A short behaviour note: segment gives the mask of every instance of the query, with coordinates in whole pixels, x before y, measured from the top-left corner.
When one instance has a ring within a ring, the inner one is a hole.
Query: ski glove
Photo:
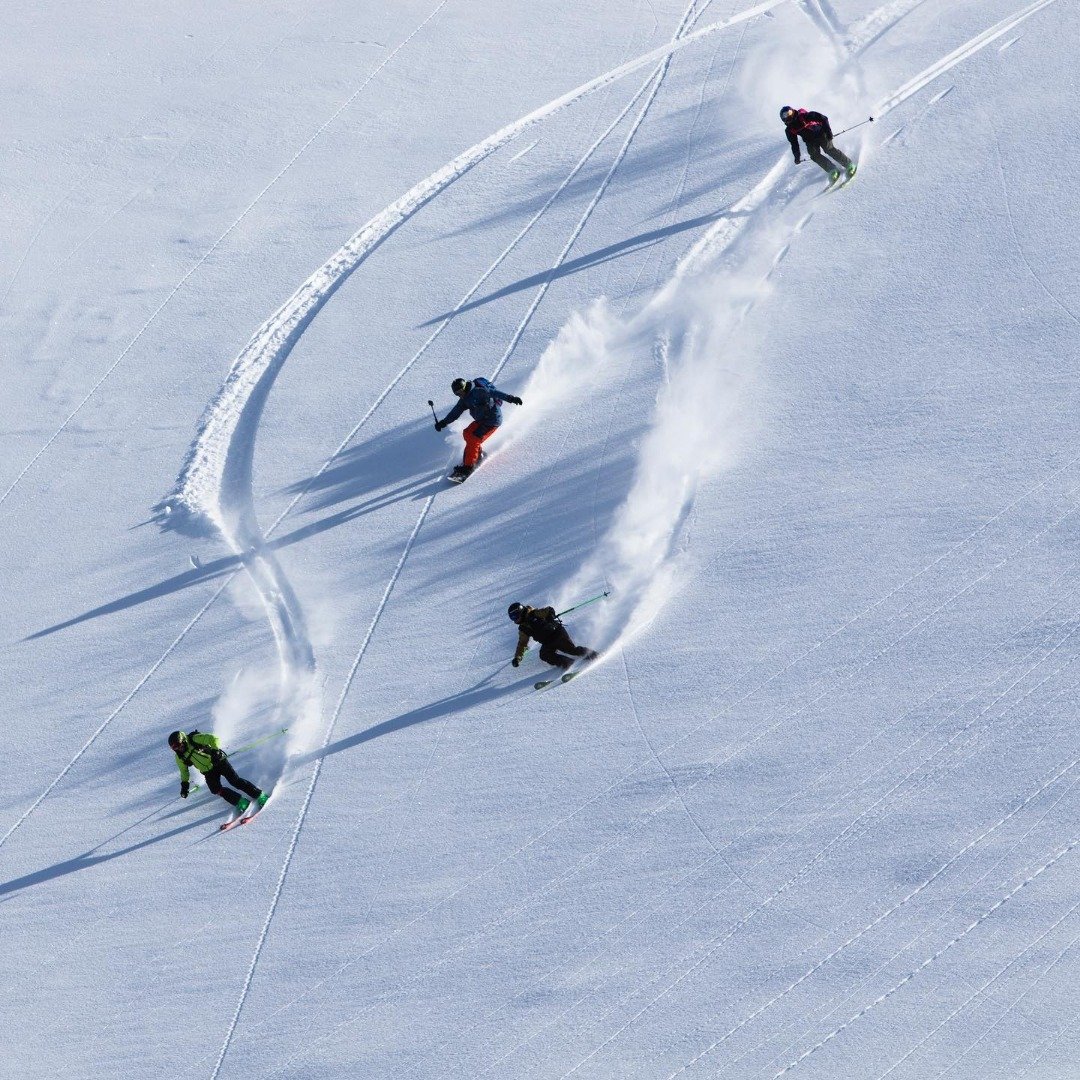
[[[515,668],[519,667],[521,662],[521,658],[515,656],[512,660],[512,666]]]
[[[443,421],[436,421],[435,425],[435,429],[437,432],[441,432],[445,426]]]
[[[189,794],[189,782],[183,781],[180,786],[180,794],[181,798],[186,799]]]
[[[519,406],[523,404],[521,397],[509,396],[507,400],[511,403]]]

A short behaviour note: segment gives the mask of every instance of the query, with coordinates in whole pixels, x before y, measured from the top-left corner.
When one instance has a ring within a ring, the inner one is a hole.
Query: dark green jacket
[[[189,782],[189,770],[192,766],[204,775],[210,771],[226,756],[221,749],[218,738],[210,733],[202,733],[196,730],[188,735],[185,747],[181,753],[175,754],[182,782]]]

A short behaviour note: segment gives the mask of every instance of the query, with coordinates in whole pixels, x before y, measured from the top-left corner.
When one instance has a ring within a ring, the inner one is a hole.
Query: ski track
[[[651,757],[642,762],[566,816],[485,870],[396,930],[388,937],[376,943],[360,954],[353,957],[338,970],[343,970],[353,963],[365,958],[405,930],[416,924],[468,889],[473,887],[505,863],[521,854],[548,834],[568,823],[590,805],[601,799],[653,763]],[[676,804],[677,799],[673,796],[647,813],[621,837],[582,857],[577,867],[559,876],[562,878],[591,863],[608,851],[628,843],[633,839],[635,833],[649,823],[658,815]],[[978,535],[990,525],[1016,506],[1028,495],[1042,488],[1052,477],[1075,463],[1070,462],[1030,489],[977,528],[966,538],[955,545],[936,560],[930,566],[959,553]],[[826,641],[857,621],[884,601],[883,597],[856,616],[838,630],[807,650],[782,670],[787,670],[821,646]],[[1057,525],[1075,511],[1069,511],[1062,519],[1049,525],[1045,530],[994,566],[977,577],[976,581],[980,581],[1007,563],[1021,550],[1028,547],[1047,531]],[[755,739],[733,751],[720,761],[706,774],[685,789],[684,796],[696,786],[711,778],[720,767],[745,750],[757,740]],[[975,584],[971,582],[919,622],[917,626],[923,625],[952,601]],[[865,667],[880,658],[890,648],[912,632],[916,627],[906,631],[861,666]],[[697,731],[713,721],[714,716],[658,752],[665,753]],[[928,567],[913,575],[887,595],[892,596],[927,571]],[[744,700],[782,673],[778,672],[739,700]],[[830,686],[818,696],[817,701],[835,687]],[[923,761],[917,768],[923,768],[927,762]],[[540,894],[547,891],[546,885]],[[774,724],[770,730],[779,725]]]
[[[1080,908],[1079,900],[1013,957],[991,977],[986,980],[907,1052],[875,1079],[884,1080],[928,1042],[953,1019],[977,998],[981,997],[1011,968],[1026,954],[1038,945]],[[980,1039],[986,1035],[996,1025],[991,1025]],[[937,1077],[944,1076],[945,1072],[938,1072]],[[951,1071],[953,1066],[949,1066],[945,1071]]]
[[[627,829],[624,835],[613,840],[593,851],[587,853],[580,858],[576,865],[558,875],[539,890],[532,896],[521,902],[508,912],[504,912],[494,923],[472,935],[476,938],[503,923],[517,914],[527,909],[529,904],[543,898],[550,892],[551,885],[558,886],[565,883],[566,879],[573,876],[580,870],[592,865],[603,856],[634,841],[636,832],[647,825],[657,816],[677,804],[679,800],[673,796],[658,806],[649,811],[637,822]],[[565,824],[578,814],[583,807],[579,808],[563,819],[553,825],[538,837],[535,837],[501,860],[495,865],[480,873],[473,879],[463,885],[451,895],[437,902],[426,911],[421,913],[408,924],[395,930],[390,937],[395,937],[403,930],[415,924],[485,878],[493,871],[521,853],[542,837]],[[383,945],[387,944],[390,938],[386,938],[380,942],[376,942],[361,954],[352,958],[335,971],[330,978],[334,978],[353,963],[370,955]],[[337,1033],[349,1023],[353,1022],[375,1005],[393,995],[387,994],[364,1007],[359,1014],[345,1021],[333,1032],[317,1041],[321,1042]],[[454,948],[447,957],[432,966],[431,970],[440,966],[468,948],[471,943],[467,942]],[[699,870],[715,860],[715,856],[710,856],[706,861],[695,867],[684,876],[683,880],[690,877]],[[618,787],[631,774],[627,774],[609,788],[594,798],[592,802]],[[686,788],[684,794],[711,777],[712,771],[706,776],[702,777]],[[941,747],[930,759],[926,759],[917,766],[913,773],[924,767],[932,758],[945,747]],[[690,919],[709,904],[707,902],[695,909],[685,918]],[[652,763],[650,759],[640,763],[638,770]],[[802,877],[805,868],[795,876]],[[850,832],[852,826],[848,826],[844,833]],[[790,883],[780,888],[785,891]],[[578,1000],[567,1012],[578,1005]],[[317,988],[310,988],[305,994],[310,992]],[[873,805],[877,805],[883,800],[879,800]],[[765,860],[759,860],[756,866]],[[997,700],[1005,695],[1001,694]],[[836,842],[835,838],[830,845]],[[869,811],[864,811],[863,816]],[[818,861],[818,856],[813,861]],[[530,1036],[526,1042],[534,1036]],[[766,903],[772,902],[768,899]],[[990,706],[984,712],[988,711]]]
[[[778,1080],[796,1067],[893,995],[973,931],[1022,890],[1059,862],[1080,844],[1079,836],[1060,849],[1033,872],[970,923],[966,928],[909,972],[889,989],[870,1002],[815,1044],[774,1074],[772,1080]]]
[[[189,269],[154,310],[117,357],[43,445],[17,475],[9,486],[0,496],[0,507],[29,472],[127,356],[164,309],[222,244],[244,220],[252,210],[321,135],[355,100],[402,49],[433,19],[449,0],[441,0],[432,11],[393,51],[389,53],[353,93],[312,135]]]
[[[316,762],[293,831],[279,875],[277,884],[256,945],[241,992],[217,1059],[209,1079],[216,1080],[230,1046],[253,980],[254,976],[281,894],[325,758],[320,756]],[[322,745],[323,751],[329,743],[353,678],[357,670],[434,498],[430,496],[402,552],[397,565],[387,584],[383,595],[344,685],[326,730]]]
[[[667,54],[660,50],[655,50],[661,53],[662,60],[657,70],[642,86],[616,118],[591,146],[562,184],[511,244],[473,289],[474,294],[483,281],[531,228],[535,223],[550,206],[610,134],[622,121],[645,92],[651,85],[651,90],[646,101],[598,188],[552,268],[553,271],[562,265],[608,187],[646,116],[658,92],[669,69],[672,49],[669,47]],[[328,744],[339,715],[361,661],[373,634],[379,618],[411,549],[422,526],[434,502],[434,492],[426,501],[420,512],[412,533],[407,543],[397,566],[366,636],[354,661],[346,680],[333,716],[329,725],[324,739],[323,748]],[[551,279],[543,283],[537,291],[537,294],[511,338],[510,342],[497,366],[493,375],[493,379],[498,377],[498,373],[509,359],[524,332],[547,292]],[[271,909],[256,947],[256,961],[253,962],[242,992],[241,1001],[226,1036],[226,1045],[223,1049],[211,1077],[212,1080],[216,1077],[228,1046],[231,1041],[239,1017],[240,1009],[250,987],[258,954],[261,950],[273,913]],[[272,909],[276,904],[284,879],[288,864],[291,860],[303,818],[306,814],[321,768],[324,759],[320,757],[313,772],[312,778],[300,814],[300,818],[294,836],[293,842],[290,846],[286,856],[286,869],[284,869],[272,902]],[[248,399],[254,397],[260,397],[265,395],[276,374],[277,367],[287,356],[292,344],[286,338],[287,344],[278,362],[267,365],[262,374],[270,378],[257,378],[251,393],[241,398],[244,403],[241,410],[248,408]],[[243,438],[241,424],[233,419],[237,410],[231,404],[226,407],[226,425],[232,427],[234,434],[230,437],[225,469],[229,467],[229,460],[234,456],[234,448],[232,444],[239,438]],[[697,0],[693,0],[683,17],[676,32],[675,37],[676,42],[681,38],[687,28],[692,25],[695,20],[694,12],[697,5]],[[362,251],[350,270],[343,275],[335,278],[331,290],[322,292],[322,298],[318,305],[312,308],[312,314],[318,310],[333,291],[347,275],[366,257],[366,252]],[[202,519],[211,518],[219,529],[221,517],[213,507],[201,511]],[[301,314],[301,321],[297,322],[301,332],[310,320],[311,315],[305,319]],[[259,538],[248,535],[244,539],[244,544],[258,543]],[[223,481],[219,483],[219,490],[230,486],[223,469]],[[437,335],[438,331],[448,324],[449,318],[443,322],[435,333],[428,340],[429,344]],[[366,251],[370,252],[381,241],[382,237],[378,237]],[[175,510],[177,503],[174,499],[165,504],[170,507],[170,512]],[[191,504],[189,500],[181,499],[182,504],[186,505],[189,515],[191,510]],[[234,371],[240,366],[244,358],[244,353],[234,366]],[[380,403],[392,388],[391,385],[379,399]],[[250,502],[250,484],[244,493]],[[254,437],[253,430],[248,444],[253,445]],[[276,321],[273,317],[268,324],[264,324],[264,329]],[[183,473],[178,488],[183,489]],[[640,61],[634,61],[630,64],[640,66]],[[498,143],[499,147],[508,140],[504,139]],[[432,198],[439,192],[433,192],[428,198]],[[299,612],[295,612],[293,618],[299,618]],[[256,342],[260,340],[260,335],[256,335]],[[374,409],[374,405],[367,415],[368,417]],[[414,357],[409,366],[419,357]],[[203,437],[202,431],[197,440]],[[594,84],[598,84],[599,80],[594,80]],[[250,460],[250,448],[247,456]],[[623,65],[624,69],[631,65]],[[296,497],[301,498],[302,493]],[[455,313],[450,313],[452,318]],[[415,209],[419,209],[420,203]],[[283,312],[279,311],[279,317]],[[487,153],[493,152],[494,148]],[[423,349],[427,347],[426,343]]]
[[[976,895],[976,889],[1002,868],[1011,857],[1024,850],[1024,844],[1068,795],[1074,791],[1080,779],[1075,776],[1003,855],[997,858],[994,863],[949,903],[947,908],[925,929],[918,930],[883,962],[877,963],[874,970],[858,979],[854,984],[842,990],[835,1004],[823,1015],[812,1023],[808,1019],[814,1008],[810,1008],[804,1013],[780,1024],[758,1043],[730,1063],[732,1068],[762,1050],[779,1036],[783,1030],[811,1023],[785,1050],[773,1056],[770,1067],[776,1067],[807,1038],[812,1036],[813,1031],[843,1009],[844,1003],[858,996],[875,979],[891,968],[893,964],[919,941],[945,928],[947,921]]]
[[[315,141],[376,77],[381,71],[438,13],[449,0],[441,0],[426,18],[380,63],[354,92],[294,155],[176,285],[101,378],[0,497],[0,505],[124,358],[161,311],[213,252]],[[281,652],[283,666],[288,663],[287,656],[298,659],[300,667],[313,670],[314,659],[304,631],[299,637],[290,629],[296,618],[303,625],[302,615],[289,587],[272,558],[266,551],[256,523],[248,536],[227,538],[237,555],[246,556],[253,546],[260,556],[261,577],[269,579],[270,589],[259,591]],[[233,571],[120,704],[92,734],[85,744],[0,840],[0,848],[66,775],[98,737],[126,707],[240,571]],[[221,461],[220,488],[207,494],[208,523],[219,531],[222,497],[228,483],[225,473],[227,449]],[[234,419],[238,428],[248,401],[238,402]],[[261,407],[257,384],[248,396]],[[254,520],[254,514],[241,508],[238,512]]]
[[[923,75],[919,76],[904,86],[891,97],[878,110],[881,114],[895,107],[920,90],[930,81],[1000,37],[1011,30],[1025,19],[1038,11],[1047,6],[1055,0],[1039,0],[1016,15],[1004,20],[975,39],[974,39],[965,46],[964,46],[939,61],[928,70]],[[1037,871],[1018,886],[1010,893],[1001,899],[990,909],[978,918],[978,919],[968,927],[969,928],[926,961],[924,961],[924,964],[904,978],[900,983],[897,984],[897,986],[880,997],[869,1005],[867,1006],[829,1035],[816,1046],[813,1047],[795,1061],[791,1063],[775,1075],[780,1076],[815,1051],[820,1048],[871,1009],[892,994],[926,966],[936,959],[945,951],[957,942],[972,929],[973,929],[988,917],[1004,903],[1022,888],[1035,879],[1044,871],[1065,856],[1080,840],[1075,840],[1065,848],[1063,849],[1055,855]],[[294,831],[293,838],[280,877],[271,908],[258,943],[250,968],[240,1002],[238,1005],[223,1046],[216,1066],[215,1066],[214,1071],[213,1071],[213,1077],[216,1077],[219,1071],[229,1046],[230,1041],[244,1002],[257,961],[285,878],[290,861],[303,824],[304,817],[312,793],[314,789],[314,785],[321,765],[321,761],[316,765],[306,798]],[[81,749],[74,759],[65,768],[52,784],[46,790],[39,798],[16,823],[0,841],[1,846],[37,806],[60,781],[65,776],[70,769],[105,727],[131,699],[164,661],[165,659],[172,651],[176,647],[194,624],[224,588],[225,584],[217,591],[211,599],[188,625],[181,634],[147,673],[140,682],[118,708],[92,736],[82,750]],[[383,599],[368,631],[368,635],[354,664],[353,670],[342,692],[341,698],[340,698],[333,719],[336,720],[338,713],[340,712],[340,708],[348,691],[349,682],[351,682],[352,676],[353,675],[363,654],[363,652],[370,640],[371,634],[373,633],[382,611],[389,597],[389,595],[405,561],[417,533],[419,530],[427,513],[427,510],[430,508],[430,500],[423,510],[419,519],[418,519],[412,535],[403,552],[398,566],[387,587],[386,593],[384,595]],[[728,247],[729,243],[717,244],[719,230],[710,230],[710,235],[706,237],[704,242],[700,242],[698,245],[695,245],[689,256],[680,263],[679,271],[684,273],[691,269],[696,269],[706,257],[711,257],[718,247],[721,249]],[[95,387],[91,390],[91,395],[88,395],[79,406],[80,409],[113,369],[127,353],[149,324],[175,294],[202,261],[204,261],[214,249],[212,247],[194,268],[193,268],[166,299],[165,301],[151,317],[151,318],[140,331],[114,364],[106,373],[101,380],[95,385]],[[370,247],[362,253],[356,265],[359,265],[359,263],[381,240],[385,238],[385,235],[418,209],[420,205],[432,198],[438,191],[432,192],[422,199],[424,201],[413,207],[405,215],[404,217],[402,217],[399,221],[393,222],[383,235],[374,240]],[[9,495],[25,473],[34,463],[63,429],[63,426],[65,426],[75,414],[73,413],[70,415],[64,424],[23,471],[16,480],[0,498],[0,503],[2,503],[6,498]],[[748,13],[744,12],[742,16],[726,21],[725,25],[748,18],[776,6],[784,0],[778,0],[775,2],[761,5],[757,8]],[[543,115],[550,115],[551,112],[554,111],[555,107],[562,107],[561,103],[569,104],[570,100],[576,100],[577,96],[583,96],[584,92],[589,92],[588,90],[582,91],[581,93],[572,92],[574,96],[568,95],[552,105],[544,107],[543,110],[538,110],[538,112],[542,113]],[[460,171],[445,182],[437,189],[441,191],[450,183],[477,162],[472,161],[460,167]],[[605,81],[601,83],[600,80],[594,80],[593,84],[585,84],[592,89],[598,88],[599,85],[606,85],[607,81],[611,81],[615,77],[620,77],[611,73],[607,76],[601,76],[600,79]],[[343,278],[339,278],[322,295],[318,301],[316,309],[327,299]],[[638,61],[633,61],[629,65],[623,65],[623,67],[615,70],[623,74],[627,73],[627,69],[635,71],[638,66],[642,66],[641,58]],[[198,499],[186,504],[186,508],[197,513],[200,511],[201,506]],[[705,35],[707,33],[719,27],[720,24],[714,24],[700,31],[694,37]],[[688,44],[688,40],[685,40],[676,47],[671,48],[662,54],[668,56],[675,51],[675,48],[680,48],[686,44]],[[539,836],[544,836],[550,829],[545,831],[545,832],[534,838],[521,848],[518,851],[524,850],[524,847],[528,847],[539,838]],[[215,243],[214,248],[222,241],[228,233],[238,224],[240,219]],[[530,114],[530,117],[525,119],[531,123],[541,118],[537,114]],[[198,471],[194,469],[188,470],[187,467],[185,466],[185,475],[190,476]],[[446,898],[436,906],[440,906],[454,897],[457,892]],[[503,364],[508,359],[510,354],[512,352],[512,348],[508,350],[503,359]],[[567,1073],[567,1076],[576,1071],[584,1061],[581,1062],[571,1070],[571,1073]],[[237,413],[242,412],[243,406],[241,405],[240,408],[238,409],[233,414],[234,419]],[[304,322],[309,321],[314,313],[313,309]],[[575,810],[574,813],[569,816],[572,817],[575,816],[583,807],[579,807],[578,810]],[[653,54],[647,54],[650,58],[663,50],[657,50]],[[355,269],[354,265],[344,272],[346,276],[352,269]],[[413,920],[413,922],[418,921],[420,918],[423,918],[426,912],[417,917],[417,920]],[[487,156],[487,153],[493,152],[493,150],[498,147],[493,147],[491,150],[488,150],[483,156]],[[332,731],[332,727],[328,729],[327,740],[330,738],[330,732]],[[518,133],[518,131],[513,132],[513,135],[508,136],[506,141]],[[875,607],[887,598],[878,601],[872,607]],[[605,180],[610,179],[615,167],[614,166],[609,176]],[[898,590],[894,589],[888,595],[893,595]],[[472,883],[468,883],[464,886],[458,892],[461,891]],[[984,528],[989,522],[980,527],[980,530],[976,530],[977,532]],[[850,622],[840,629],[843,629],[852,624]],[[266,189],[258,197],[261,198],[263,194],[268,190],[269,188]],[[835,636],[835,633],[841,632],[840,630],[834,632],[833,635],[829,635],[829,637]],[[446,167],[450,170],[455,163],[451,163],[451,166]],[[301,333],[304,327],[300,325],[299,330]],[[461,158],[455,159],[455,162],[461,162]],[[511,853],[510,856],[507,856],[507,858],[511,858],[513,855],[517,853]],[[506,861],[505,859],[496,865],[500,865]],[[288,347],[291,347],[292,341],[288,342]],[[278,177],[283,174],[284,170],[278,174]],[[399,932],[401,929],[405,929],[402,927],[398,931],[395,931],[395,934]],[[387,212],[384,211],[384,215],[380,215],[380,217],[383,217]],[[187,493],[187,489],[183,489],[184,493]],[[270,183],[275,183],[277,178]],[[824,639],[819,645],[829,638]],[[770,174],[767,175],[772,176],[772,171],[770,171]],[[767,194],[768,190],[766,190],[763,194]],[[429,19],[435,14],[434,11]],[[494,139],[497,138],[498,136],[491,137]],[[298,154],[303,152],[303,148]],[[567,246],[567,251],[569,250],[569,245]],[[221,489],[220,485],[218,489],[220,491]],[[856,616],[856,619],[862,616]],[[590,803],[583,804],[586,806]],[[602,1047],[597,1048],[597,1050],[601,1049]],[[246,397],[242,399],[246,401]],[[313,136],[313,139],[318,136]],[[281,358],[284,359],[284,354]],[[923,573],[925,570],[918,573]],[[819,646],[814,646],[815,649]],[[595,800],[588,800],[591,802]],[[867,611],[872,609],[868,608]],[[289,166],[286,166],[286,170]],[[414,192],[417,190],[413,189]],[[234,367],[234,372],[235,372],[235,367]],[[567,818],[565,820],[570,820]],[[432,908],[430,910],[435,910]]]

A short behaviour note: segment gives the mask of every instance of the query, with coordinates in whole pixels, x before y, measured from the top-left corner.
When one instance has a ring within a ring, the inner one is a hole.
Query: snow
[[[6,782],[0,798],[3,1078],[462,1077],[1064,1078],[1077,1058],[1077,638],[1076,261],[1076,7],[1060,0],[775,0],[771,2],[402,0],[392,5],[61,4],[8,9],[0,293],[8,350],[0,504],[5,587]],[[218,835],[227,807],[202,791],[181,803],[167,732],[198,727],[239,748],[287,726],[234,761],[275,796],[252,826]],[[566,616],[571,634],[605,653],[588,675],[537,695],[537,650],[513,670],[510,600],[569,607],[610,588],[611,596]],[[446,415],[451,379],[483,374],[519,395],[478,474],[458,488],[444,480],[461,451],[460,425],[436,435],[426,401]],[[793,165],[776,113],[785,102],[827,111],[845,149],[862,163],[856,180],[828,194],[815,164]]]

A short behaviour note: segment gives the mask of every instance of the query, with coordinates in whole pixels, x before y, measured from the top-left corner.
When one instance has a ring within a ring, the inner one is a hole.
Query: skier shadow
[[[522,689],[533,677],[506,685],[494,686],[487,685],[502,671],[501,667],[472,687],[387,720],[365,730],[294,759],[291,764],[297,767],[354,748],[364,743],[414,725],[428,722],[452,713],[465,711],[473,707],[506,697]]]
[[[725,217],[745,216],[745,211],[736,212],[720,210],[670,225],[652,229],[567,261],[556,268],[550,268],[511,283],[493,292],[435,316],[420,324],[420,328],[428,327],[523,290],[548,283],[615,259],[627,254],[645,250],[679,233],[709,225]]]
[[[284,488],[286,494],[306,494],[309,512],[324,510],[344,502],[370,495],[367,502],[349,507],[353,515],[367,513],[407,498],[429,482],[431,472],[440,467],[446,448],[440,437],[433,438],[431,424],[423,420],[413,420],[379,437],[344,450],[333,458],[329,466],[313,476]],[[284,545],[289,542],[287,537],[275,543]]]
[[[7,897],[24,889],[80,871],[98,866],[217,820],[221,815],[217,812],[169,831],[129,845],[118,850],[99,855],[94,853],[157,813],[156,807],[152,812],[110,837],[87,852],[49,867],[0,884],[0,897]]]
[[[440,438],[431,439],[431,432],[423,421],[412,421],[379,440],[342,451],[326,471],[284,489],[286,493],[319,492],[309,511],[319,511],[368,494],[372,497],[273,539],[268,546],[274,550],[287,548],[352,520],[407,499],[424,500],[444,484],[445,443]],[[21,640],[29,642],[106,615],[114,614],[235,572],[243,566],[241,558],[231,555],[216,559],[32,633]]]

